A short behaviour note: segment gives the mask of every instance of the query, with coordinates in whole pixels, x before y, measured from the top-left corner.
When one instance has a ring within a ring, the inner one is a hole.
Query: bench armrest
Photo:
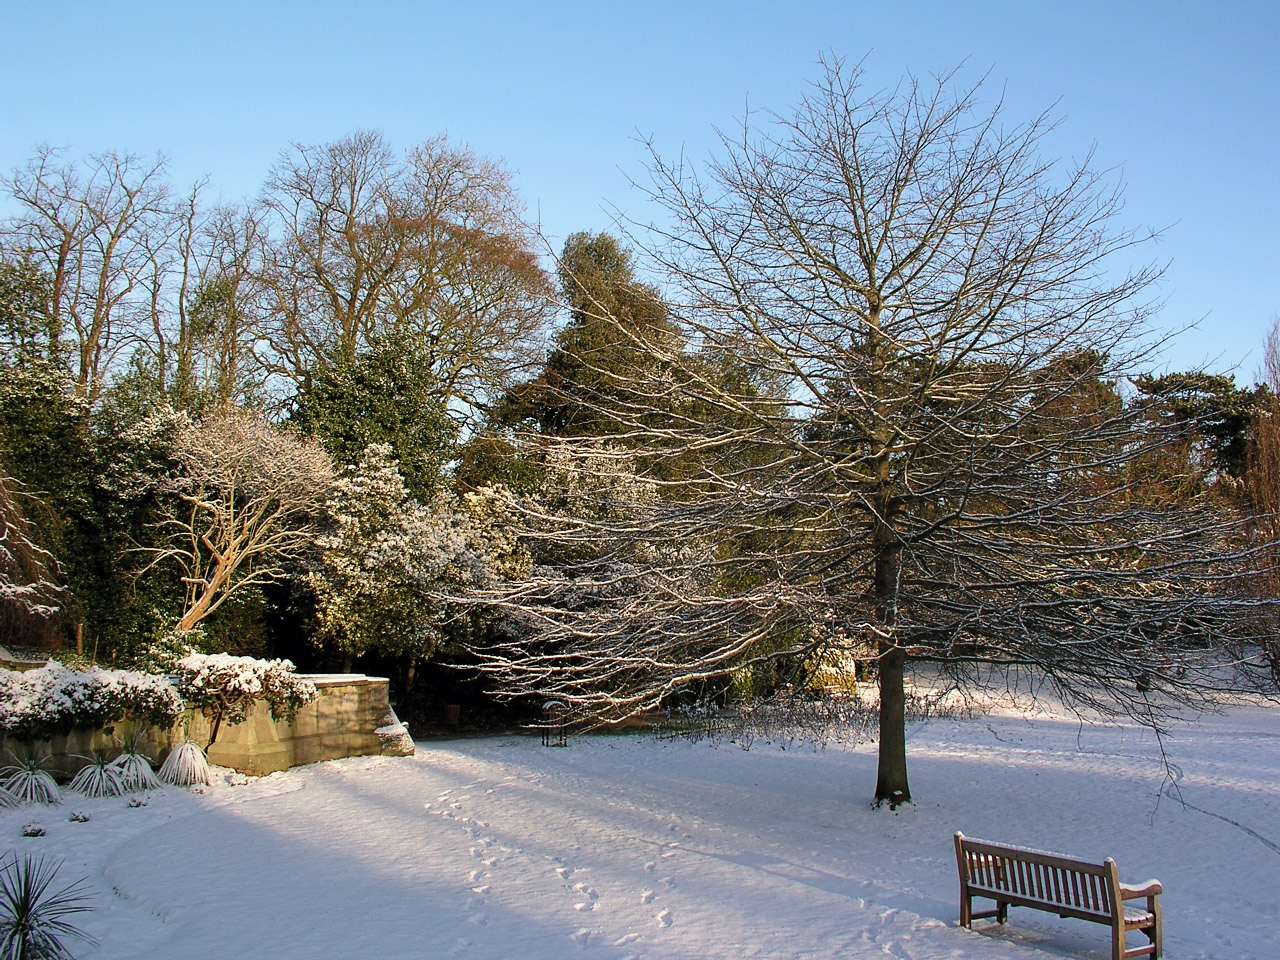
[[[1139,884],[1120,884],[1120,895],[1122,900],[1127,900],[1158,895],[1163,892],[1161,883],[1157,880],[1152,879]]]

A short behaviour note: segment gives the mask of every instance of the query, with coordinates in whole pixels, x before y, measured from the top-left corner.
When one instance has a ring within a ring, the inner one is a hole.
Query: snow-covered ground
[[[1166,952],[1170,958],[1280,958],[1280,709],[1257,704],[1175,728],[1165,739],[1167,768],[1152,734],[1134,726],[1087,725],[1053,713],[936,720],[911,728],[909,750],[915,805],[892,812],[868,808],[875,766],[874,748],[810,750],[659,742],[640,736],[579,737],[562,750],[517,737],[421,743],[416,758],[359,758],[316,765],[243,783],[224,776],[203,795],[171,789],[132,809],[124,799],[85,801],[65,792],[65,806],[0,812],[3,845],[66,859],[61,879],[89,878],[97,908],[80,921],[101,943],[75,951],[82,958],[487,958],[510,960],[661,958],[1104,958],[1109,937],[1104,927],[1017,908],[1004,928],[983,920],[970,932],[959,928],[953,831],[1092,858],[1115,857],[1126,881],[1158,877],[1164,884]],[[24,822],[42,822],[47,837],[20,837]],[[72,810],[92,814],[88,823],[69,822]]]

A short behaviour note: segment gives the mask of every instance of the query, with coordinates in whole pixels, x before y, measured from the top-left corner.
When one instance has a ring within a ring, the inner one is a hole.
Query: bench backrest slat
[[[1057,904],[1100,915],[1112,915],[1114,895],[1111,863],[1094,864],[1046,852],[994,844],[962,837],[963,860],[971,886],[1005,893],[1049,904]]]

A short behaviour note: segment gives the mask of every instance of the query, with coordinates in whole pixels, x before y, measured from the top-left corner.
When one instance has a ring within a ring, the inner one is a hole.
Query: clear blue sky
[[[644,174],[639,136],[654,137],[661,152],[701,158],[713,147],[712,126],[730,127],[747,106],[788,111],[817,72],[814,62],[823,52],[862,59],[874,86],[891,85],[907,70],[927,75],[966,63],[966,77],[989,72],[993,93],[1004,87],[1009,117],[1025,120],[1056,102],[1065,122],[1048,143],[1055,156],[1080,156],[1096,143],[1098,164],[1122,169],[1128,192],[1123,225],[1165,229],[1150,258],[1171,261],[1162,291],[1168,300],[1160,322],[1171,330],[1198,323],[1165,352],[1175,369],[1202,363],[1252,378],[1265,331],[1280,312],[1280,193],[1275,172],[1280,143],[1280,2],[1094,2],[861,2],[463,2],[59,2],[9,1],[0,22],[6,35],[0,63],[0,170],[21,164],[38,142],[69,146],[76,155],[101,150],[166,153],[179,184],[207,175],[226,199],[254,196],[278,152],[290,142],[320,143],[363,128],[381,129],[398,148],[444,133],[507,162],[532,213],[555,240],[575,230],[610,228],[613,206],[644,219],[646,205],[627,180]]]

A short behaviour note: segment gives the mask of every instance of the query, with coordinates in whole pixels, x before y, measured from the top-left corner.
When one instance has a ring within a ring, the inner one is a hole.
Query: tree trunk
[[[411,654],[407,658],[404,674],[404,686],[400,698],[401,702],[406,701],[416,682],[416,657]]]
[[[210,737],[206,745],[205,749],[206,755],[213,745],[220,731],[223,715],[222,709],[217,709],[213,714],[211,720],[211,728]]]
[[[211,612],[215,605],[214,600],[223,588],[230,576],[233,566],[218,560],[211,574],[203,585],[198,596],[192,601],[174,629],[180,635],[189,632]]]
[[[905,728],[905,701],[904,670],[906,658],[904,652],[897,645],[882,643],[879,665],[879,680],[880,700],[878,770],[875,800],[877,807],[886,804],[892,809],[910,800],[906,759]]]
[[[344,654],[343,663],[343,668],[342,672],[348,674],[352,672],[354,659],[352,651],[348,651]]]
[[[901,548],[894,522],[898,507],[889,488],[889,459],[886,452],[877,457],[877,476],[882,488],[874,501],[876,517],[873,527],[875,614],[881,630],[878,640],[880,698],[878,772],[875,799],[875,806],[887,804],[892,809],[910,800],[906,761],[905,728],[905,652],[899,644],[895,629],[898,599]],[[888,446],[886,437],[881,448]]]

